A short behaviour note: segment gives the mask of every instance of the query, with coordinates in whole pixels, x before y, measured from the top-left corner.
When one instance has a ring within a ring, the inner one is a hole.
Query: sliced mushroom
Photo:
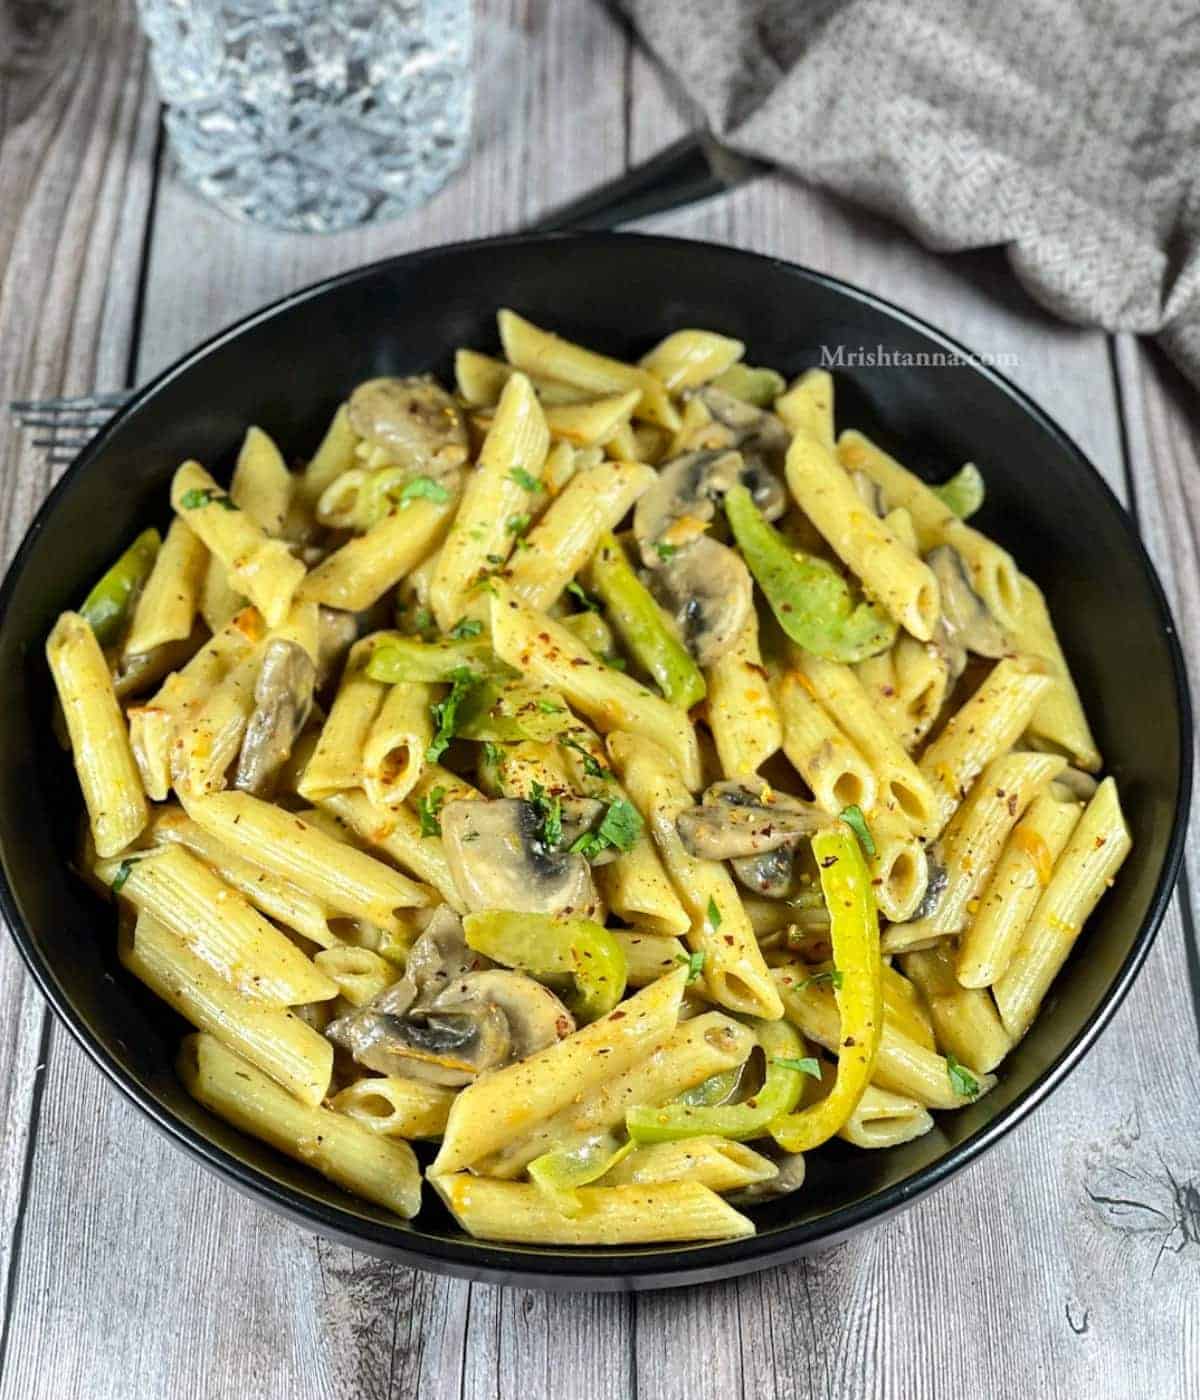
[[[469,974],[451,983],[432,1003],[431,1010],[439,1015],[466,1013],[477,1007],[498,1008],[504,1015],[508,1025],[510,1059],[524,1059],[574,1031],[575,1023],[570,1013],[555,994],[536,980],[519,972],[503,969],[493,969]]]
[[[767,898],[784,899],[790,892],[794,876],[795,852],[792,847],[779,847],[758,855],[739,858],[731,860],[731,867],[736,878],[746,889]]]
[[[758,462],[746,460],[740,452],[719,450],[689,452],[662,465],[655,483],[638,499],[632,524],[646,568],[661,569],[671,550],[682,549],[714,518],[718,502],[734,484],[745,484],[758,507],[768,519],[777,519],[787,507],[787,493],[778,479]]]
[[[675,824],[681,840],[692,856],[716,860],[750,858],[785,848],[793,848],[816,830],[829,824],[829,817],[813,805],[787,794],[773,791],[764,784],[725,781],[714,785],[706,791],[702,803],[680,813]]]
[[[493,964],[482,954],[467,946],[461,918],[447,905],[439,906],[408,952],[404,980],[412,984],[414,992],[413,1000],[429,1001],[453,981],[470,973],[491,968]]]
[[[951,644],[987,658],[1000,658],[1009,648],[1008,640],[982,599],[972,588],[967,570],[960,555],[951,545],[940,545],[926,555],[926,561],[938,580],[942,606],[942,617]]]
[[[562,797],[562,848],[568,851],[578,838],[586,833],[595,832],[604,819],[608,809],[605,803],[595,799],[573,795]],[[593,868],[605,865],[616,859],[621,853],[617,848],[609,846],[589,857],[589,863]]]
[[[348,408],[350,426],[372,446],[382,447],[398,465],[436,474],[457,469],[466,462],[470,445],[464,416],[452,397],[428,375],[402,378],[387,377],[370,380],[358,386],[351,395]]]
[[[275,638],[267,644],[254,691],[255,706],[243,737],[235,779],[236,788],[264,797],[271,795],[280,771],[291,755],[293,745],[309,714],[312,704],[316,667],[304,648],[289,639]]]
[[[511,1037],[506,1016],[498,1006],[483,1004],[441,1013],[412,1008],[399,1015],[380,1009],[372,1003],[330,1023],[326,1030],[327,1038],[348,1051],[357,1062],[382,1074],[403,1076],[448,1087],[459,1087],[472,1081],[481,1071],[506,1063],[511,1057]]]
[[[587,861],[582,855],[546,847],[542,838],[544,816],[534,804],[516,798],[485,801],[457,801],[445,804],[441,814],[442,838],[450,869],[460,894],[470,910],[504,909],[518,912],[593,916],[600,908]]]
[[[715,420],[729,429],[732,436],[731,445],[741,451],[751,465],[755,465],[769,473],[782,472],[792,436],[783,422],[775,414],[736,397],[710,384],[698,391],[697,395]]]
[[[318,609],[317,646],[318,650],[315,687],[319,692],[340,671],[342,663],[350,647],[358,636],[358,624],[354,613],[322,605]]]
[[[806,1166],[805,1156],[801,1153],[787,1154],[777,1152],[773,1153],[768,1149],[766,1155],[771,1156],[779,1168],[778,1175],[767,1180],[751,1184],[726,1198],[736,1205],[751,1205],[760,1204],[792,1193],[801,1188],[805,1180]]]
[[[707,537],[700,537],[647,577],[651,589],[674,618],[681,639],[701,666],[709,666],[733,645],[749,617],[753,604],[753,581],[742,559],[730,549]]]

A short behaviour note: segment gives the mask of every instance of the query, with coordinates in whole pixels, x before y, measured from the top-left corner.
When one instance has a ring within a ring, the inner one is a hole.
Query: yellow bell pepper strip
[[[769,408],[777,397],[784,393],[786,386],[784,378],[775,370],[750,366],[738,362],[711,380],[712,386],[742,401],[763,409]]]
[[[608,618],[630,654],[652,678],[669,703],[687,710],[706,697],[706,686],[702,673],[687,650],[673,633],[653,597],[638,578],[620,545],[610,533],[602,537],[591,565],[590,586],[604,603]]]
[[[985,497],[985,485],[983,477],[978,468],[972,463],[966,463],[961,469],[945,482],[930,489],[961,519],[967,519],[982,507]]]
[[[768,1126],[771,1137],[788,1153],[806,1152],[834,1136],[848,1119],[871,1079],[883,1026],[882,966],[878,921],[869,870],[856,833],[843,821],[815,833],[812,846],[830,916],[833,957],[838,976],[832,980],[840,1021],[837,1075],[831,1093],[810,1107],[777,1118]]]
[[[527,1169],[530,1179],[561,1214],[574,1218],[582,1212],[583,1204],[576,1193],[576,1188],[590,1184],[603,1176],[634,1150],[636,1144],[630,1140],[619,1144],[611,1133],[603,1133],[580,1144],[551,1150],[532,1160]]]
[[[627,972],[624,950],[608,929],[588,919],[558,919],[548,915],[495,911],[469,914],[463,922],[467,946],[497,962],[519,969],[548,982],[571,979],[573,990],[565,995],[566,1004],[580,1022],[591,1022],[612,1011],[625,993]]]
[[[723,499],[727,518],[745,562],[785,633],[803,648],[822,658],[854,664],[887,649],[893,643],[899,626],[875,603],[863,599],[855,606],[848,583],[837,569],[824,560],[791,548],[783,536],[761,515],[745,486],[733,486]]]
[[[481,675],[514,674],[496,658],[487,639],[450,640],[427,643],[396,633],[381,634],[372,650],[366,666],[366,673],[371,679],[390,684],[402,682],[442,683],[452,680],[454,671],[467,668]]]
[[[744,1102],[730,1105],[695,1106],[681,1100],[659,1107],[637,1106],[626,1111],[626,1125],[631,1139],[639,1144],[671,1141],[704,1135],[716,1135],[740,1142],[765,1135],[771,1123],[789,1114],[801,1098],[806,1070],[794,1067],[805,1055],[804,1041],[794,1027],[784,1021],[770,1022],[754,1019],[753,1026],[766,1057],[766,1071],[762,1087]]]
[[[149,577],[162,544],[158,529],[150,528],[140,534],[133,543],[102,576],[90,591],[79,611],[89,624],[101,646],[110,645],[116,641],[128,616],[132,599]]]

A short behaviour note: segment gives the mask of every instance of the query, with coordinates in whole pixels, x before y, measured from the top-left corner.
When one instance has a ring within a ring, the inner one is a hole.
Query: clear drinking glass
[[[229,212],[252,221],[288,230],[328,232],[401,214],[430,198],[465,157],[472,114],[471,0],[137,0],[163,102],[169,143],[184,179]]]

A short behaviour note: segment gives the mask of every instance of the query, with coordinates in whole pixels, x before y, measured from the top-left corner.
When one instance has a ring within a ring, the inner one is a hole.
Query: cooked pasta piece
[[[456,1090],[398,1076],[380,1076],[355,1080],[331,1099],[331,1107],[379,1135],[408,1139],[438,1138],[444,1131]]]
[[[1069,754],[1074,765],[1089,772],[1098,772],[1102,761],[1042,593],[1030,579],[1020,576],[1022,607],[1019,624],[1013,631],[1013,641],[1020,651],[1040,658],[1047,664],[1053,680],[1029,720],[1029,732]]]
[[[932,786],[872,706],[864,687],[850,666],[821,658],[793,647],[793,661],[816,700],[843,731],[869,765],[876,779],[876,804],[898,814],[918,836],[929,837],[936,834],[939,810]]]
[[[689,960],[687,949],[678,937],[646,932],[634,928],[611,930],[626,959],[627,985],[635,987],[645,986]]]
[[[844,431],[837,441],[837,457],[848,471],[862,471],[882,489],[889,508],[902,507],[908,511],[918,537],[919,548],[923,554],[943,543],[952,546],[966,564],[973,586],[1002,628],[1011,630],[1020,621],[1022,606],[1017,566],[1006,550],[964,522],[923,482],[858,431]]]
[[[249,859],[235,852],[177,808],[168,806],[156,809],[147,832],[157,844],[174,843],[184,847],[210,867],[224,882],[239,892],[259,911],[322,947],[329,947],[339,940],[329,925],[329,914],[313,897],[298,887],[266,871]]]
[[[305,579],[300,596],[329,607],[354,612],[367,610],[439,547],[453,514],[453,496],[446,487],[444,499],[416,498],[404,502],[363,535],[355,537],[327,556]]]
[[[540,1123],[643,1059],[656,1043],[666,1038],[676,1023],[687,974],[682,967],[635,993],[610,1013],[521,1061],[475,1080],[455,1099],[440,1150],[430,1170],[431,1175],[444,1175],[472,1165],[529,1132]]]
[[[393,964],[373,950],[356,946],[340,946],[323,950],[314,956],[314,963],[336,983],[340,996],[354,1006],[364,1006],[400,978],[400,973]]]
[[[1024,928],[1045,887],[1049,884],[1056,864],[1083,811],[1083,805],[1055,784],[1036,798],[1012,832],[961,941],[958,954],[957,975],[961,985],[973,988],[991,986],[1005,972]]]
[[[344,402],[338,408],[320,445],[302,472],[296,488],[297,494],[311,510],[323,493],[336,478],[355,464],[355,452],[359,439],[350,425],[348,407]]]
[[[251,600],[271,626],[283,622],[305,573],[304,565],[291,554],[285,542],[269,538],[244,510],[239,509],[202,466],[188,461],[177,470],[172,483],[171,504],[226,570],[232,586]]]
[[[1015,1042],[1024,1036],[1048,990],[1068,956],[1087,918],[1108,888],[1133,844],[1119,804],[1115,783],[1109,777],[1102,782],[1073,831],[1001,977],[992,987],[1004,1026]]]
[[[351,649],[334,702],[322,728],[315,748],[298,781],[298,791],[307,801],[317,802],[337,792],[362,786],[365,782],[364,749],[387,692],[386,685],[369,677],[364,670],[374,647],[370,639],[363,639]]]
[[[583,1210],[572,1218],[556,1210],[536,1185],[489,1180],[460,1171],[452,1175],[435,1175],[430,1178],[455,1218],[473,1237],[525,1243],[599,1245],[738,1238],[754,1233],[753,1223],[705,1186],[695,1182],[673,1181],[654,1184],[578,1188]]]
[[[79,615],[68,611],[60,616],[46,643],[46,656],[62,708],[97,854],[104,858],[118,854],[139,836],[149,819],[146,797],[123,715],[114,693],[108,666],[91,626]]]
[[[1016,656],[1000,660],[977,691],[948,721],[922,755],[918,767],[937,795],[937,814],[931,836],[939,835],[988,762],[1010,749],[1027,727],[1029,718],[1051,683],[1043,662],[1035,658]]]
[[[147,654],[169,643],[187,638],[193,630],[209,556],[206,547],[181,518],[176,518],[169,529],[152,571],[140,596],[122,650],[125,659]]]
[[[617,729],[633,729],[645,734],[661,746],[677,766],[685,784],[694,791],[701,783],[700,755],[696,736],[686,712],[669,704],[640,683],[600,662],[569,630],[545,614],[524,607],[503,584],[496,583],[491,612],[492,638],[497,655],[535,682],[556,689],[605,734]]]
[[[338,994],[336,985],[286,936],[265,919],[242,897],[185,848],[173,845],[96,865],[99,878],[138,910],[157,919],[229,985],[245,995],[290,1007],[328,999]]]
[[[706,671],[708,719],[724,775],[730,778],[752,774],[782,746],[783,726],[779,710],[771,691],[759,649],[757,616],[752,610],[732,647],[716,660]]]
[[[594,872],[606,904],[615,914],[640,931],[673,941],[684,935],[691,926],[691,920],[676,895],[652,839],[644,832],[629,851],[622,853],[613,861]]]
[[[543,411],[526,376],[514,375],[506,384],[494,420],[481,449],[476,469],[470,474],[462,502],[440,553],[430,588],[430,603],[439,625],[447,633],[461,618],[486,615],[487,594],[477,586],[490,572],[505,562],[529,521],[530,483],[536,490],[547,457],[549,437]]]
[[[607,462],[574,475],[526,537],[505,572],[514,594],[529,607],[543,611],[551,607],[594,552],[601,538],[622,520],[638,497],[656,480],[653,469],[635,462]]]
[[[417,682],[399,682],[389,688],[362,746],[361,755],[364,788],[370,800],[380,806],[395,806],[404,801],[419,778],[433,734],[430,709],[434,693],[432,686]]]
[[[396,933],[404,930],[396,911],[429,904],[429,892],[387,865],[352,847],[340,844],[295,815],[243,792],[226,792],[184,801],[190,816],[238,852],[245,852],[260,865],[301,887],[342,915],[364,918]]]
[[[897,1146],[923,1135],[934,1127],[933,1118],[923,1104],[911,1097],[885,1090],[872,1083],[867,1088],[838,1135],[855,1146],[874,1150]]]
[[[955,975],[955,953],[949,945],[943,943],[927,950],[908,953],[902,959],[905,972],[921,989],[932,1020],[938,1046],[961,1061],[985,1072],[995,1070],[1010,1050],[1013,1042],[988,991],[962,987]]]
[[[776,1178],[779,1173],[778,1166],[767,1157],[742,1143],[715,1136],[700,1136],[672,1142],[654,1143],[640,1146],[604,1174],[599,1184],[605,1187],[628,1184],[635,1185],[677,1181],[692,1181],[719,1193],[733,1191]]]
[[[722,862],[694,857],[687,851],[676,828],[676,818],[691,805],[691,797],[666,753],[650,740],[629,733],[616,733],[609,739],[609,750],[618,774],[647,822],[676,893],[691,919],[686,938],[692,952],[702,955],[702,976],[710,998],[734,1011],[773,1020],[779,1018],[783,1009],[732,878]]]
[[[925,946],[929,939],[960,933],[968,926],[979,905],[980,896],[1000,856],[1007,837],[1030,803],[1066,767],[1066,760],[1057,755],[1017,752],[992,759],[952,818],[931,857],[943,886],[931,899],[932,908],[911,922],[894,924],[886,933],[882,947],[887,954]]]
[[[787,453],[787,480],[794,499],[842,561],[859,577],[867,594],[878,602],[916,638],[929,641],[940,614],[940,594],[937,580],[929,566],[864,505],[848,475],[829,448],[810,431],[797,432]]]
[[[879,912],[895,925],[913,919],[925,896],[929,882],[929,860],[924,843],[898,813],[885,808],[878,808],[869,814],[867,820],[875,850],[868,858]]]
[[[139,914],[133,931],[119,946],[121,964],[198,1029],[209,1033],[266,1074],[304,1104],[320,1105],[330,1087],[333,1065],[333,1045],[288,1008],[243,994],[217,973],[157,918],[145,912]]]
[[[420,1209],[421,1170],[408,1143],[377,1134],[343,1113],[301,1103],[248,1062],[211,1036],[197,1033],[184,1039],[177,1062],[178,1073],[189,1093],[207,1108],[236,1127],[260,1139],[354,1193],[409,1219]]]
[[[676,394],[684,390],[699,387],[717,377],[741,359],[745,351],[745,344],[739,340],[702,329],[685,329],[671,333],[640,358],[639,366],[660,380],[669,393]]]
[[[835,447],[834,424],[834,389],[832,377],[828,371],[814,368],[802,373],[785,392],[774,401],[773,409],[792,433],[809,432],[831,453]]]
[[[498,314],[499,333],[507,358],[517,369],[566,383],[597,394],[612,394],[635,388],[642,392],[634,415],[672,431],[679,427],[679,417],[662,382],[652,373],[587,350],[535,326],[510,310],[501,310]]]
[[[856,671],[875,709],[902,745],[911,752],[926,736],[936,721],[949,694],[951,683],[950,668],[943,650],[934,643],[923,643],[903,632],[890,650],[857,663]]]
[[[831,814],[835,814],[854,804],[865,812],[875,808],[877,796],[877,779],[868,762],[837,726],[814,696],[803,673],[795,669],[784,672],[774,687],[783,727],[783,751],[792,765],[811,789],[818,805]]]

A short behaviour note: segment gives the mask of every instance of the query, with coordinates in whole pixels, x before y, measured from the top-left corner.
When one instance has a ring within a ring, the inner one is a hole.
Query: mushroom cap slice
[[[470,973],[454,981],[440,993],[431,1006],[431,1013],[453,1013],[479,1007],[498,1008],[506,1017],[510,1039],[509,1059],[523,1059],[573,1032],[576,1026],[573,1017],[555,993],[533,978],[512,970],[494,968],[489,970]]]
[[[758,508],[769,521],[782,515],[788,504],[787,492],[778,478],[758,461],[749,461],[739,452],[722,449],[684,453],[661,466],[656,482],[637,500],[632,524],[643,562],[648,568],[661,568],[663,560],[656,546],[677,522],[692,521],[697,532],[714,518],[718,501],[737,483],[746,486]]]
[[[767,898],[780,899],[785,898],[791,890],[795,864],[795,849],[790,846],[781,846],[758,855],[732,859],[731,866],[735,877],[746,889]]]
[[[942,618],[950,644],[988,658],[1000,658],[1009,651],[1009,642],[984,601],[973,589],[964,561],[951,545],[940,545],[928,553],[925,560],[937,578],[941,595]]]
[[[295,740],[306,721],[312,705],[316,671],[313,661],[303,647],[290,639],[276,638],[267,643],[254,690],[255,705],[243,737],[234,783],[236,788],[264,797],[271,796],[280,771],[290,757]]]
[[[461,467],[468,458],[469,442],[465,418],[452,397],[429,376],[376,378],[359,385],[349,397],[348,412],[351,428],[369,444],[383,448],[398,465],[436,474]]]
[[[706,791],[702,803],[680,813],[676,822],[677,831],[689,853],[699,858],[740,860],[787,848],[792,849],[816,830],[829,824],[829,817],[815,806],[790,795],[766,789],[764,784],[744,783],[732,780],[715,784]]]
[[[734,551],[707,536],[696,539],[648,577],[653,592],[673,616],[681,638],[700,666],[709,666],[734,644],[753,608],[753,582],[744,562]]]
[[[469,910],[502,909],[526,913],[571,914],[592,918],[600,906],[587,862],[582,855],[546,847],[541,837],[543,819],[535,805],[516,798],[485,801],[458,801],[445,804],[441,814],[443,844],[455,884]]]
[[[758,464],[770,472],[782,471],[792,434],[778,416],[710,384],[700,389],[697,396],[715,420],[730,430],[734,445],[746,456],[757,459]]]
[[[402,1016],[380,1010],[372,1003],[330,1023],[325,1032],[328,1038],[351,1053],[355,1061],[382,1074],[398,1075],[448,1087],[459,1087],[471,1082],[484,1069],[506,1062],[510,1052],[511,1040],[507,1019],[499,1008],[491,1004],[440,1013],[412,1008]]]

